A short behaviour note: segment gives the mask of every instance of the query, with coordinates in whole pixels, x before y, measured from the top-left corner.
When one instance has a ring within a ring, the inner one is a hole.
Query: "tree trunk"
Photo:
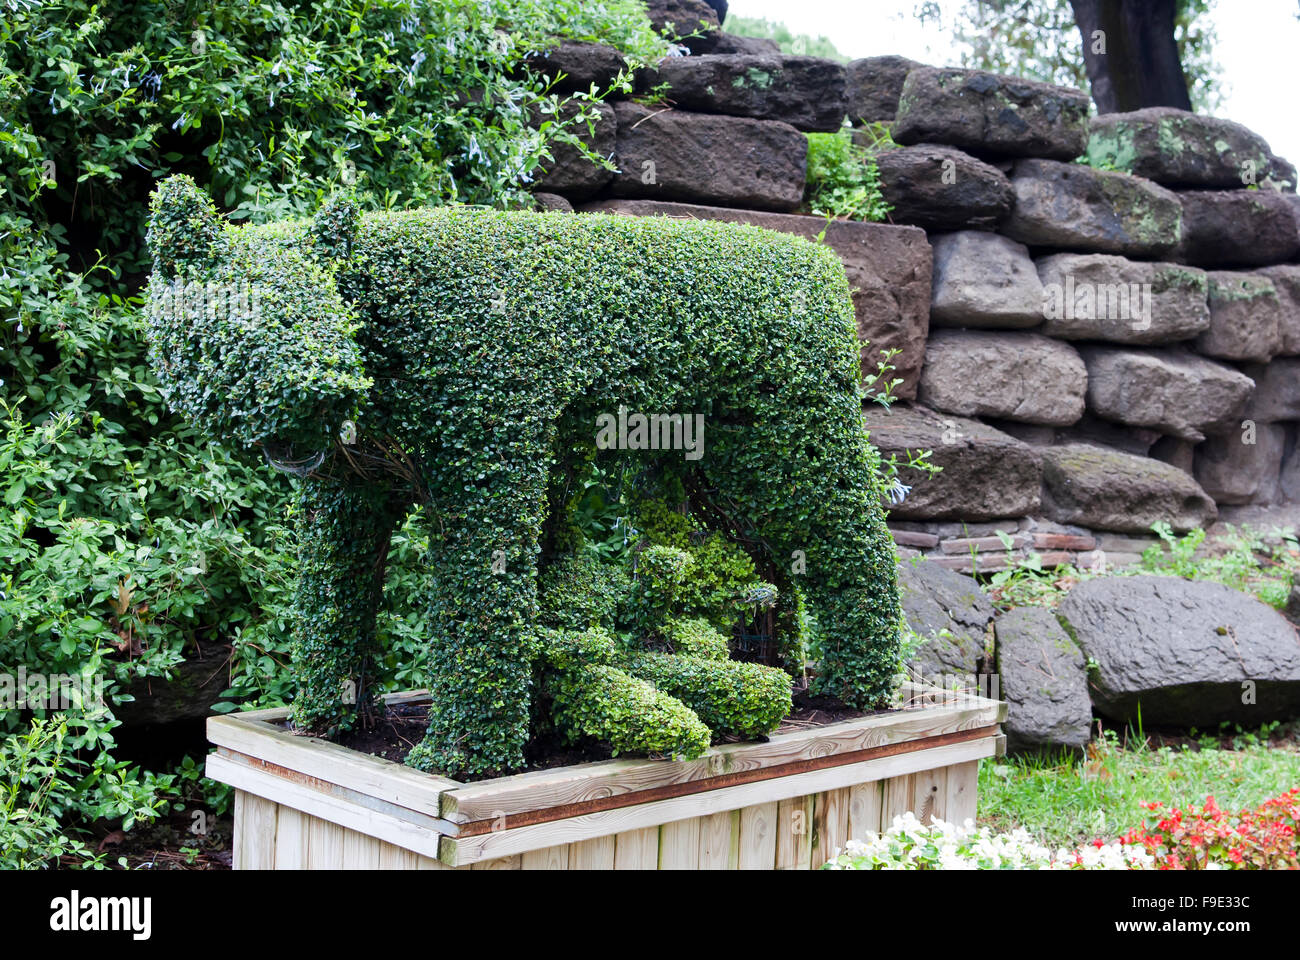
[[[1100,113],[1126,112],[1153,106],[1169,106],[1191,111],[1190,98],[1175,39],[1175,16],[1179,0],[1070,0],[1082,36],[1085,62],[1094,101]]]

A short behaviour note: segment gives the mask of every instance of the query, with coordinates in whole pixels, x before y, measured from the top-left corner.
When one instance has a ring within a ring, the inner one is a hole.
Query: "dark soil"
[[[365,729],[357,729],[337,738],[336,742],[347,748],[400,763],[424,735],[427,724],[427,706],[420,704],[400,704],[387,707],[382,719]],[[607,745],[596,742],[564,744],[554,732],[534,737],[525,748],[525,772],[611,759],[613,755]],[[782,734],[885,712],[855,710],[832,698],[811,696],[804,689],[795,692],[793,709],[773,733]],[[744,742],[740,737],[723,737],[714,743]]]

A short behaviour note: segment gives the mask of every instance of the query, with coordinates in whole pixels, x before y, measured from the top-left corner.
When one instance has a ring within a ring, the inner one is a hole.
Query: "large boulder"
[[[1253,380],[1238,371],[1178,348],[1138,350],[1098,346],[1083,346],[1081,352],[1088,371],[1087,399],[1089,408],[1103,418],[1131,426],[1150,428],[1183,439],[1198,443],[1210,432],[1219,432],[1232,426],[1241,414],[1254,388]]]
[[[718,32],[712,50],[712,54],[769,55],[778,55],[782,52],[778,43],[774,39],[751,37],[722,32]]]
[[[709,115],[673,110],[653,110],[635,102],[619,102],[615,108],[618,123],[617,160],[620,169],[612,184],[616,196],[707,203],[786,211],[798,206],[803,197],[807,144],[805,136],[785,122]]]
[[[1212,188],[1239,188],[1264,180],[1272,167],[1273,159],[1268,142],[1239,123],[1167,107],[1151,107],[1131,112],[1104,114],[1092,118],[1087,153],[1088,163],[1099,166],[1103,164],[1170,186]]]
[[[1202,354],[1228,360],[1266,363],[1282,349],[1283,304],[1271,279],[1258,274],[1226,271],[1212,271],[1208,274],[1210,325],[1197,339],[1196,347]]]
[[[928,560],[902,562],[899,566],[899,586],[904,618],[913,631],[926,639],[907,665],[913,674],[942,686],[944,675],[968,675],[980,672],[985,655],[985,635],[994,617],[993,607],[974,579]]]
[[[704,0],[646,0],[646,11],[652,26],[659,32],[672,40],[684,38],[681,43],[694,54],[708,54],[716,47],[720,30],[720,18],[714,6]],[[696,32],[702,34],[697,37],[687,37]]]
[[[1089,97],[1078,90],[975,70],[924,67],[907,72],[893,128],[893,138],[901,144],[940,142],[989,154],[1022,157],[1047,157],[1070,161],[1082,153],[1088,138]]]
[[[1009,214],[1014,200],[1010,181],[1002,171],[955,148],[939,145],[923,144],[880,151],[876,156],[883,198],[891,207],[891,222],[917,225],[933,231],[992,230]],[[859,142],[865,140],[861,131],[854,135]]]
[[[1276,358],[1267,364],[1244,366],[1241,371],[1255,382],[1255,389],[1242,417],[1259,422],[1295,421],[1300,419],[1300,358]]]
[[[605,44],[560,40],[549,50],[533,55],[526,60],[527,65],[553,81],[552,92],[563,94],[589,91],[593,84],[602,90],[606,89],[626,66],[623,56],[614,48]]]
[[[895,454],[905,461],[911,452],[932,451],[931,462],[943,469],[933,477],[908,468],[900,470],[901,480],[912,488],[903,502],[889,507],[890,516],[897,519],[946,519],[976,521],[1035,515],[1040,505],[1041,459],[1037,449],[978,421],[897,405],[888,410],[869,403],[864,412],[864,423],[870,432],[872,442],[886,458]]]
[[[1173,250],[1179,242],[1183,207],[1175,193],[1149,181],[1123,173],[1097,170],[1083,165],[1045,160],[1021,160],[1015,164],[1012,181],[1016,201],[1011,215],[1003,225],[1002,232],[1026,245],[1155,258]]]
[[[922,64],[900,56],[879,56],[855,60],[847,64],[847,105],[850,118],[854,124],[890,121],[895,119],[901,93],[908,73]]]
[[[588,159],[574,146],[558,142],[552,148],[554,159],[542,164],[542,172],[535,187],[540,190],[579,200],[592,196],[601,191],[615,176],[614,171],[605,169]],[[589,132],[585,126],[574,131],[593,153],[608,158],[614,154],[616,142],[615,110],[607,104],[598,104],[593,107],[599,118]],[[571,114],[576,107],[566,107],[563,112]]]
[[[1064,631],[1050,610],[1040,607],[1019,607],[1006,612],[995,622],[998,671],[1001,697],[1008,703],[1008,714],[1003,726],[1009,751],[1020,752],[1063,747],[1081,751],[1090,738],[1092,718],[1084,657],[1078,647]]]
[[[1046,517],[1057,522],[1116,532],[1147,533],[1155,522],[1165,522],[1180,533],[1206,526],[1218,515],[1215,503],[1186,472],[1161,461],[1085,444],[1068,444],[1040,449],[1043,460],[1043,481],[1042,502]]]
[[[942,329],[931,332],[918,394],[921,403],[938,411],[966,416],[987,416],[1020,422],[1063,426],[1076,422],[1083,413],[1088,371],[1076,350],[1065,343],[1032,333],[1000,333]]]
[[[837,220],[828,225],[823,218],[705,206],[637,200],[621,200],[589,204],[583,210],[638,216],[659,215],[744,223],[799,236],[815,241],[824,230],[823,241],[835,251],[844,265],[855,307],[864,373],[876,372],[881,350],[898,349],[890,376],[903,379],[894,394],[903,399],[915,398],[927,339],[931,276],[931,251],[924,232],[917,228]]]
[[[1119,722],[1141,721],[1144,726],[1168,725],[1205,727],[1229,720],[1256,727],[1264,721],[1291,717],[1300,711],[1300,646],[1295,629],[1278,612],[1250,596],[1219,583],[1157,576],[1102,577],[1077,584],[1060,604],[1057,612],[1086,656],[1098,664],[1090,679],[1093,705],[1102,713]]]
[[[777,55],[713,55],[665,58],[638,78],[641,89],[649,90],[664,82],[670,86],[667,96],[679,108],[717,114],[783,121],[803,131],[839,131],[846,115],[845,68],[835,61],[807,56]]]
[[[1186,191],[1179,195],[1182,207],[1182,240],[1176,259],[1203,266],[1251,266],[1283,263],[1293,258],[1300,249],[1300,231],[1295,214],[1286,196],[1271,190]]]
[[[1279,484],[1279,496],[1281,501],[1287,503],[1300,503],[1300,443],[1296,443],[1283,463]]]
[[[1258,423],[1249,428],[1229,431],[1211,437],[1195,448],[1194,476],[1203,489],[1219,504],[1269,504],[1278,500],[1280,479],[1287,429],[1280,424]]]
[[[1023,328],[1036,326],[1043,321],[1043,287],[1025,246],[1000,235],[981,231],[962,231],[930,236],[934,260],[931,323],[937,327]]]
[[[1102,340],[1125,344],[1165,344],[1194,338],[1209,327],[1208,280],[1205,271],[1177,264],[1135,261],[1112,255],[1085,255],[1065,253],[1043,257],[1035,263],[1044,292],[1042,333],[1069,340]]]
[[[1281,307],[1279,324],[1280,344],[1279,354],[1292,356],[1300,355],[1300,265],[1288,264],[1263,267],[1253,272],[1272,281],[1276,290]],[[1297,214],[1300,218],[1300,198],[1292,198],[1297,200]]]

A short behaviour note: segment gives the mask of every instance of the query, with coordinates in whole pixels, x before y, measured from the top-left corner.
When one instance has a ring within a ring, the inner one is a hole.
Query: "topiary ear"
[[[150,217],[146,240],[154,259],[155,269],[168,277],[176,276],[184,265],[201,265],[214,262],[224,241],[222,222],[211,200],[188,175],[175,175],[163,181],[151,196]]]
[[[360,207],[355,191],[339,192],[324,203],[313,219],[311,233],[315,239],[317,252],[327,259],[346,259],[350,257],[353,243],[359,228]]]

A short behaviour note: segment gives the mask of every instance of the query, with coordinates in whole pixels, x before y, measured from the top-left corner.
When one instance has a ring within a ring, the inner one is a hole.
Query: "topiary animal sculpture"
[[[594,446],[596,417],[619,409],[703,414],[709,446],[698,460],[664,451],[633,455],[666,459],[748,522],[780,569],[792,563],[820,625],[818,688],[860,708],[886,700],[897,663],[899,614],[894,552],[883,520],[876,455],[863,433],[854,317],[845,275],[831,251],[805,241],[745,226],[661,219],[446,208],[363,214],[346,198],[328,204],[313,220],[233,228],[187,177],[164,180],[153,197],[148,238],[154,257],[147,315],[153,366],[172,407],[214,437],[258,446],[301,473],[301,558],[294,654],[300,689],[293,711],[296,724],[319,732],[346,725],[355,712],[348,690],[364,705],[374,669],[375,621],[390,533],[414,502],[424,503],[430,517],[430,715],[428,733],[407,762],[459,776],[485,776],[519,769],[529,735],[533,666],[540,661],[598,667],[587,683],[623,684],[605,637],[572,631],[548,632],[536,624],[538,566],[550,475],[565,451]],[[690,657],[674,689],[715,703],[718,678]],[[667,741],[676,752],[697,752],[701,732],[675,713],[683,734]],[[582,685],[580,674],[561,666],[556,681]],[[664,663],[643,664],[663,686]],[[655,690],[637,686],[635,696],[649,704]]]

